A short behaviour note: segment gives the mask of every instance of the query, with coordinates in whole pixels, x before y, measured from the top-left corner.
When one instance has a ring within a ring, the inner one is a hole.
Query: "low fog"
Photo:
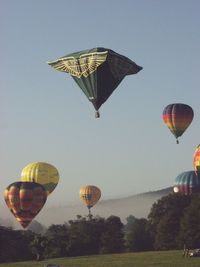
[[[129,215],[133,215],[137,218],[147,218],[147,217],[154,202],[155,202],[162,197],[172,192],[172,186],[168,188],[156,191],[144,193],[127,197],[115,199],[104,200],[100,200],[91,210],[92,216],[98,216],[106,218],[112,215],[120,217],[122,222],[126,224],[126,219]],[[35,217],[35,220],[47,227],[53,224],[62,224],[70,220],[75,220],[77,215],[85,216],[88,215],[88,211],[87,207],[80,202],[79,204],[74,204],[62,206],[51,206],[53,207],[44,206],[40,213]],[[12,227],[17,229],[21,229],[21,226],[16,222],[14,217],[9,210],[5,204],[0,206],[0,224],[8,227]]]

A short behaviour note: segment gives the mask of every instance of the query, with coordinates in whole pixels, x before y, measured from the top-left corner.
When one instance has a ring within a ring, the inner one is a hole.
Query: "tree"
[[[151,249],[152,249],[152,243],[147,225],[147,220],[143,218],[139,219],[135,219],[131,225],[129,225],[129,229],[125,233],[126,247],[127,247],[129,251],[145,251]]]
[[[191,196],[180,194],[170,194],[162,198],[155,203],[154,203],[148,216],[148,222],[151,235],[154,244],[154,248],[161,250],[178,248],[178,244],[177,239],[180,227],[180,221],[184,213],[186,207],[190,204]]]
[[[129,215],[126,219],[127,222],[124,226],[124,232],[126,233],[130,231],[131,231],[133,225],[137,219],[135,216],[131,215]]]
[[[185,209],[184,215],[181,219],[180,226],[180,230],[178,239],[179,243],[179,247],[183,247],[185,243],[187,248],[199,248],[200,246],[200,193],[196,194],[193,194],[190,205]]]
[[[39,261],[44,259],[44,254],[46,247],[48,243],[48,241],[46,237],[41,235],[42,234],[35,234],[34,238],[30,244],[30,247],[32,251],[32,253],[36,255],[36,260]]]
[[[9,262],[16,261],[29,260],[33,259],[33,254],[32,254],[30,249],[29,248],[29,244],[33,238],[34,234],[32,232],[28,231],[12,230],[11,228],[7,228],[2,226],[0,226],[0,247],[1,245],[0,254],[0,262]]]
[[[177,243],[176,241],[179,230],[180,224],[180,216],[177,216],[177,212],[174,210],[170,210],[172,211],[168,211],[165,215],[163,215],[158,224],[157,227],[156,233],[154,246],[156,250],[163,250],[176,249],[177,247]]]
[[[98,254],[100,246],[100,239],[102,232],[104,228],[104,219],[99,217],[93,218],[94,217],[89,218],[85,217],[77,216],[77,220],[73,220],[69,221],[70,226],[69,229],[69,240],[67,248],[68,254],[68,255],[72,256]]]
[[[67,248],[69,240],[69,225],[66,223],[62,225],[56,225],[54,224],[49,227],[46,232],[45,235],[48,241],[48,245],[46,246],[45,255],[45,256],[50,258],[59,257],[63,257],[67,255]]]
[[[111,215],[113,216],[108,217],[105,222],[105,229],[102,234],[101,237],[101,242],[100,253],[119,253],[123,251],[124,249],[124,238],[123,225],[119,217],[115,216]]]

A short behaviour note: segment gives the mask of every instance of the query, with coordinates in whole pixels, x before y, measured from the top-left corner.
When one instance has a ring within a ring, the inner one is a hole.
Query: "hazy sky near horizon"
[[[0,0],[0,30],[1,42],[0,56],[1,60],[0,69],[0,115],[1,179],[0,188],[2,205],[4,189],[11,183],[20,180],[20,172],[28,163],[42,161],[55,165],[60,173],[60,181],[56,189],[49,197],[48,202],[66,205],[70,202],[79,201],[79,187],[89,184],[97,185],[102,191],[102,199],[129,195],[163,188],[173,185],[175,177],[181,172],[193,169],[193,154],[196,147],[200,142],[200,19],[200,0],[169,0],[165,1],[151,0],[83,0],[42,0],[17,0]],[[130,58],[144,69],[137,74],[125,78],[100,110],[101,119],[94,119],[95,110],[70,75],[52,69],[47,63],[69,53],[91,48],[99,46],[109,48]],[[163,123],[162,114],[165,105],[177,102],[189,104],[193,108],[195,116],[193,122],[180,139],[181,144],[177,145],[174,137]]]

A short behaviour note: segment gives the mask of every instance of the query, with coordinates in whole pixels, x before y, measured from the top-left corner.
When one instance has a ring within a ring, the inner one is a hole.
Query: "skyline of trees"
[[[118,216],[111,215],[107,218],[103,218],[99,216],[92,217],[77,215],[77,219],[69,221],[63,224],[53,224],[47,228],[35,221],[28,230],[24,231],[0,226],[0,242],[1,246],[0,253],[0,262],[18,261],[27,260],[41,260],[47,258],[100,254],[155,250],[166,250],[181,249],[185,246],[191,249],[200,247],[200,193],[187,196],[179,194],[170,194],[160,199],[154,203],[147,218],[137,218],[132,215],[128,216],[125,225]]]

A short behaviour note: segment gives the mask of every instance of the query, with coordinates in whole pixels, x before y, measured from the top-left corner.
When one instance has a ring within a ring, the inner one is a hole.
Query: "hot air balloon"
[[[100,116],[98,111],[101,106],[109,97],[117,87],[126,75],[137,74],[142,68],[128,58],[117,53],[112,50],[106,48],[99,47],[69,54],[58,59],[54,61],[48,62],[48,64],[56,69],[70,74],[89,100],[93,105],[96,111],[96,117]]]
[[[177,145],[179,143],[178,138],[179,137],[182,135],[189,126],[191,123],[193,119],[194,113],[193,114],[193,109],[188,105],[180,103],[173,103],[175,104],[170,104],[167,106],[165,108],[163,112],[163,119],[165,123],[175,137],[177,141]]]
[[[176,177],[175,182],[174,188],[173,188],[175,193],[184,193],[182,194],[188,195],[194,193],[200,192],[200,180],[197,175],[196,175],[194,171],[187,171],[180,174]]]
[[[200,144],[199,144],[196,149],[194,153],[193,161],[194,167],[196,173],[200,178]]]
[[[101,192],[99,188],[95,186],[91,185],[87,185],[87,186],[81,188],[79,192],[79,194],[80,198],[87,207],[89,211],[89,215],[90,217],[91,213],[90,209],[97,203],[101,196]]]
[[[16,182],[9,185],[4,192],[4,198],[7,205],[10,210],[22,227],[25,228],[30,224],[33,219],[40,211],[44,205],[46,201],[47,197],[47,193],[42,185],[34,182]]]
[[[35,182],[39,183],[43,185],[48,195],[54,190],[58,183],[59,179],[59,175],[58,171],[53,165],[43,162],[35,162],[29,164],[25,167],[22,169],[21,176],[21,181],[34,182]]]

